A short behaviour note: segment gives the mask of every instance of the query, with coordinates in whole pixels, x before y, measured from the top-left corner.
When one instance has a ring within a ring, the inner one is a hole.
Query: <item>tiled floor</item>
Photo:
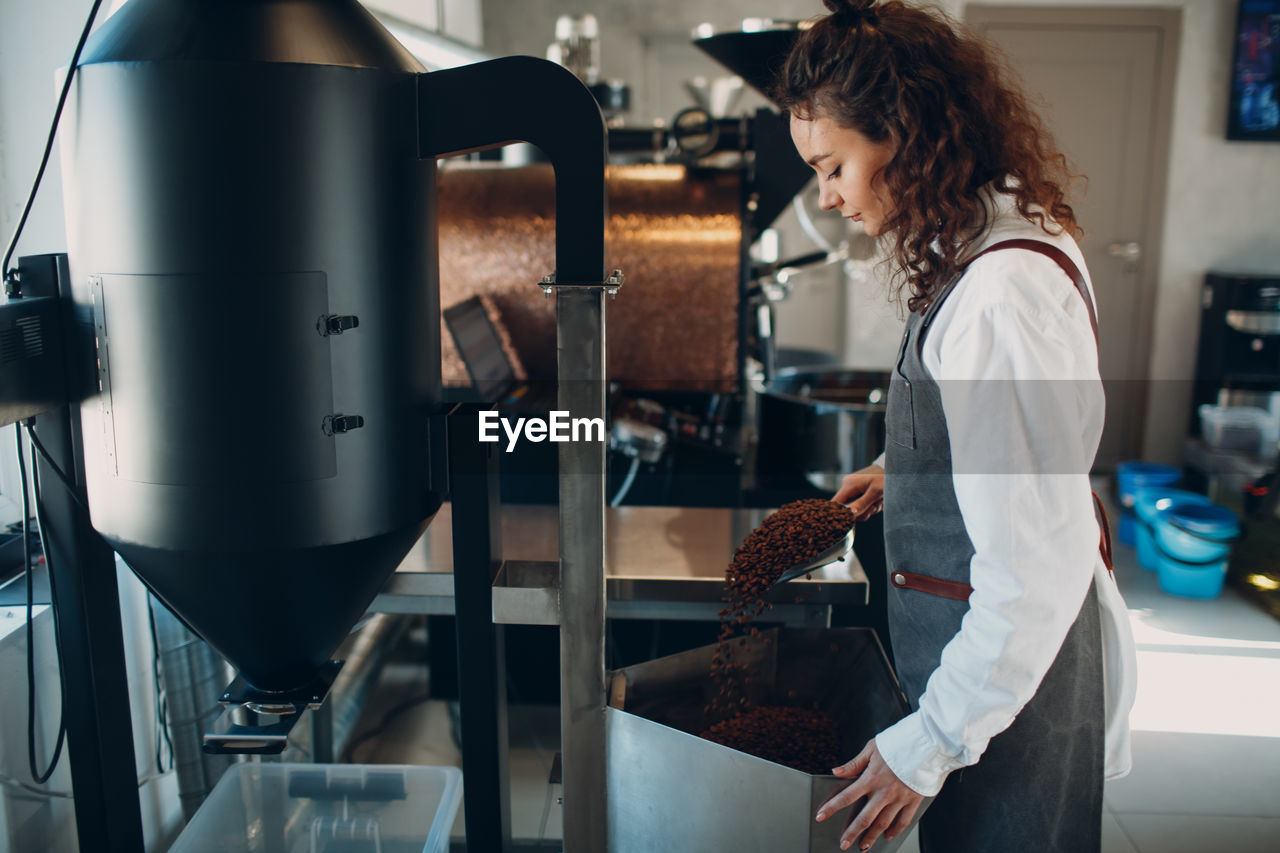
[[[1120,832],[1108,850],[1143,853],[1219,850],[1235,853],[1272,853],[1280,849],[1280,623],[1228,588],[1218,600],[1202,601],[1173,598],[1160,591],[1154,574],[1138,568],[1130,550],[1121,549],[1118,577],[1132,616],[1139,663],[1139,693],[1132,717],[1134,770],[1128,777],[1107,784],[1105,800],[1109,818]]]
[[[1131,549],[1119,547],[1117,575],[1131,612],[1139,656],[1140,686],[1133,717],[1134,771],[1126,778],[1106,785],[1103,853],[1273,853],[1280,850],[1280,623],[1229,590],[1210,602],[1177,599],[1160,592],[1154,575],[1137,567]],[[558,735],[558,720],[553,708],[519,707],[511,709],[511,758],[513,830],[517,839],[553,839],[561,837],[560,789],[547,783]],[[459,756],[451,738],[448,712],[444,703],[432,702],[406,713],[378,741],[367,746],[357,760],[437,764],[457,763]],[[913,837],[900,848],[905,853],[919,853]],[[461,813],[454,829],[455,838],[462,833]]]

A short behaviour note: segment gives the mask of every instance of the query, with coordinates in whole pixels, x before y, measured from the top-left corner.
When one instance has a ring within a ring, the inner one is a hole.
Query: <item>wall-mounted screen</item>
[[[1280,0],[1240,0],[1235,36],[1227,136],[1230,140],[1280,141]]]

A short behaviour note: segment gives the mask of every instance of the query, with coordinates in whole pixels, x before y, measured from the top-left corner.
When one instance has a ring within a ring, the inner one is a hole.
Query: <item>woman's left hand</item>
[[[846,850],[861,837],[860,850],[867,851],[883,835],[888,841],[908,828],[924,798],[902,782],[885,763],[872,738],[857,757],[832,771],[838,777],[855,778],[854,782],[823,804],[818,811],[816,819],[822,822],[841,810],[862,802],[860,811],[856,813],[841,837],[841,849]]]

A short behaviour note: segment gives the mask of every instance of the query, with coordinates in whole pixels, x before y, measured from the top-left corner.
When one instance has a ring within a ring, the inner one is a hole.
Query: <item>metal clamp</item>
[[[289,734],[305,710],[317,710],[324,704],[343,661],[331,660],[321,666],[312,680],[298,689],[281,693],[266,693],[253,687],[239,674],[218,699],[225,709],[202,739],[202,751],[211,754],[253,754],[264,755],[279,754],[287,747]]]
[[[345,415],[340,413],[324,417],[322,424],[322,429],[326,435],[331,436],[341,433],[345,433],[364,426],[365,421],[362,415]]]
[[[556,289],[561,287],[582,288],[603,288],[612,300],[616,296],[618,291],[625,281],[625,277],[620,269],[616,269],[602,282],[558,282],[555,273],[548,274],[541,279],[539,285],[543,291],[545,297],[550,298]]]
[[[358,327],[359,323],[358,317],[354,315],[322,315],[317,322],[317,330],[321,336],[341,335],[344,331]]]

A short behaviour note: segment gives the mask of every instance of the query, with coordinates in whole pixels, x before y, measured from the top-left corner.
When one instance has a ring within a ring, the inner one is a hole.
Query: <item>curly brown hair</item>
[[[1049,233],[1081,233],[1072,207],[1066,202],[1064,188],[1075,176],[1041,120],[1017,86],[999,52],[984,39],[958,24],[938,8],[916,6],[896,0],[823,0],[832,14],[818,19],[802,33],[784,65],[774,95],[775,102],[800,120],[822,115],[879,143],[889,141],[896,151],[881,174],[892,205],[883,227],[892,240],[891,258],[897,269],[897,288],[910,287],[909,311],[922,309],[959,268],[969,249],[987,227],[989,214],[979,190],[987,184],[1014,197],[1019,213]]]

